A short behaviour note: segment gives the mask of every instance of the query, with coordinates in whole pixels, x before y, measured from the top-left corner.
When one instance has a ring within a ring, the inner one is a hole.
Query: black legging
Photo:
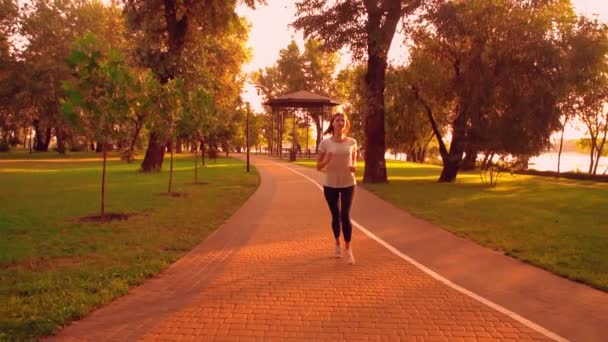
[[[345,241],[350,242],[351,241],[352,227],[350,219],[350,210],[354,193],[354,186],[343,188],[335,188],[324,186],[324,194],[332,216],[332,229],[336,239],[340,238],[340,221],[342,224],[342,229]],[[340,209],[338,206],[338,200],[340,197]]]

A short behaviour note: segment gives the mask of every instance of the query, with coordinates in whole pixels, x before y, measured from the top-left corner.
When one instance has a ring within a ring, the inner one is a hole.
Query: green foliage
[[[162,83],[179,76],[184,76],[188,71],[189,66],[201,67],[206,64],[202,61],[206,56],[200,53],[201,49],[205,50],[235,32],[244,28],[240,19],[235,13],[236,1],[209,0],[187,3],[172,0],[164,2],[156,1],[135,0],[126,2],[125,7],[127,27],[134,35],[136,46],[136,57],[139,63],[145,67],[150,68]],[[257,4],[265,1],[247,0],[246,4],[253,7]],[[228,64],[233,64],[227,59]],[[193,65],[192,60],[196,61]]]
[[[365,146],[365,134],[364,127],[366,111],[367,111],[365,78],[366,68],[362,65],[355,65],[355,66],[344,69],[339,72],[336,79],[336,100],[342,104],[343,111],[348,114],[351,122],[350,134],[357,140],[360,146]]]
[[[214,102],[210,94],[201,87],[196,88],[187,93],[182,114],[178,119],[176,126],[178,136],[197,141],[203,138],[203,132],[208,132],[212,130],[214,125],[214,117],[212,117]]]
[[[105,144],[114,142],[123,132],[117,128],[122,122],[127,120],[130,113],[129,109],[130,103],[129,92],[133,83],[132,76],[125,65],[121,52],[114,50],[110,50],[109,54],[105,55],[96,47],[96,39],[94,35],[89,34],[75,42],[75,46],[67,61],[73,71],[74,82],[66,81],[63,85],[67,98],[61,105],[67,119],[84,134],[94,140]]]
[[[481,151],[524,158],[540,153],[548,147],[550,135],[562,126],[559,120],[561,97],[569,81],[569,75],[564,71],[569,60],[564,54],[564,35],[573,23],[573,10],[569,4],[549,2],[526,4],[515,1],[480,1],[461,2],[437,1],[421,19],[419,26],[413,34],[414,50],[412,54],[412,65],[420,69],[414,73],[413,87],[420,101],[426,108],[435,124],[440,125],[434,117],[442,117],[441,111],[447,109],[450,114],[452,140],[449,148],[441,148],[443,160],[451,176],[442,177],[442,181],[453,181],[464,152],[475,156]],[[424,65],[432,66],[441,72],[423,73]],[[441,145],[444,135],[436,131],[437,140]]]
[[[576,141],[576,146],[578,150],[587,153],[591,153],[593,143],[591,138],[585,137],[587,138],[582,138]],[[603,149],[602,152],[601,156],[603,157],[607,157],[608,155],[608,149]]]
[[[274,66],[259,70],[252,75],[253,81],[259,88],[266,99],[292,92],[300,90],[306,90],[318,94],[331,97],[335,91],[335,87],[333,77],[338,61],[338,54],[324,50],[324,47],[319,40],[310,39],[305,42],[305,49],[302,53],[294,40],[286,48],[281,50],[279,54],[279,58]]]
[[[18,123],[21,127],[29,125],[33,120],[37,120],[35,125],[37,139],[34,148],[40,151],[48,150],[45,141],[48,137],[47,127],[51,129],[50,133],[56,136],[60,150],[65,149],[65,144],[77,144],[83,138],[73,131],[62,115],[60,100],[66,96],[62,90],[61,81],[71,78],[71,69],[65,62],[72,50],[72,44],[77,37],[83,36],[88,32],[93,32],[97,38],[96,47],[105,54],[112,48],[126,48],[125,31],[120,8],[114,3],[106,5],[99,1],[90,1],[34,0],[24,2],[17,16],[19,43],[14,48],[19,59],[12,67],[15,74],[12,78],[12,103],[14,111],[18,111]]]

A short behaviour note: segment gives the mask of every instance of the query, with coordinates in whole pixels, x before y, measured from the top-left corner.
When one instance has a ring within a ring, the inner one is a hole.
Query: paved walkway
[[[414,218],[359,187],[356,192],[352,216],[357,226],[366,228],[373,234],[368,236],[361,230],[354,230],[354,250],[357,263],[352,266],[332,257],[333,250],[328,210],[319,189],[310,180],[321,180],[317,171],[288,164],[279,164],[271,159],[258,157],[253,159],[261,175],[261,186],[240,210],[206,240],[160,275],[135,288],[127,295],[71,325],[50,340],[73,341],[194,340],[386,340],[437,341],[547,340],[602,341],[608,336],[608,294],[570,282],[481,247]],[[417,265],[403,259],[410,257],[427,266]]]

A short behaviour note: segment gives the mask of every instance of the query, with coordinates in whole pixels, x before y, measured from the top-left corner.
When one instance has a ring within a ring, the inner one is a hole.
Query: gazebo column
[[[309,138],[309,133],[310,129],[309,124],[309,118],[308,113],[305,117],[306,123],[306,152],[308,156],[308,159],[310,159],[310,155]]]
[[[284,118],[284,108],[281,108],[280,112],[279,131],[279,138],[278,147],[279,149],[278,154],[280,159],[282,159],[282,150],[283,150],[282,146],[283,138]]]
[[[276,113],[275,106],[272,106],[271,109],[271,127],[269,143],[269,148],[270,156],[274,155],[273,154],[274,148],[274,120],[275,122],[274,118]]]
[[[292,153],[290,156],[290,161],[294,161],[296,158],[296,150],[297,152],[296,143],[296,127],[297,123],[296,116],[296,110],[294,110],[293,117],[293,121],[292,140]],[[293,155],[293,159],[292,157]]]

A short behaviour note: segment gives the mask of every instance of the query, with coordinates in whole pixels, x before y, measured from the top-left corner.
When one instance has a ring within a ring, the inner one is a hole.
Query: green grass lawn
[[[608,184],[586,181],[558,180],[554,178],[519,175],[504,175],[495,188],[481,184],[479,173],[460,173],[455,184],[441,184],[437,182],[442,167],[401,162],[387,162],[389,184],[364,184],[363,186],[384,199],[406,210],[416,216],[434,223],[450,231],[473,240],[482,245],[502,251],[509,255],[574,280],[608,291]],[[358,177],[360,182],[364,165],[358,166]],[[307,166],[313,166],[314,162],[303,161],[296,163]]]
[[[118,161],[108,162],[106,197],[106,211],[133,214],[128,220],[100,224],[79,222],[78,217],[99,214],[100,194],[101,161],[67,160],[60,163],[55,160],[20,162],[0,161],[0,283],[0,340],[29,340],[50,334],[71,320],[82,317],[92,310],[127,292],[128,288],[159,272],[190,250],[233,213],[252,194],[259,184],[259,178],[255,169],[249,174],[245,173],[244,163],[238,160],[221,158],[199,170],[199,180],[209,184],[194,186],[193,161],[187,156],[180,156],[175,163],[173,191],[184,193],[183,198],[159,195],[167,190],[168,172],[145,174],[138,172],[139,162],[128,164]],[[46,158],[57,159],[56,153],[47,153]],[[168,170],[169,160],[165,159],[164,169]],[[70,158],[78,158],[79,154],[73,153]],[[83,157],[95,157],[90,152]]]
[[[8,152],[4,152],[0,153],[0,160],[47,160],[80,159],[101,158],[102,154],[93,151],[75,152],[67,152],[62,155],[56,152],[34,152],[30,153],[28,150],[22,149],[14,149]],[[108,158],[120,158],[120,152],[116,151],[110,151],[108,154]]]

